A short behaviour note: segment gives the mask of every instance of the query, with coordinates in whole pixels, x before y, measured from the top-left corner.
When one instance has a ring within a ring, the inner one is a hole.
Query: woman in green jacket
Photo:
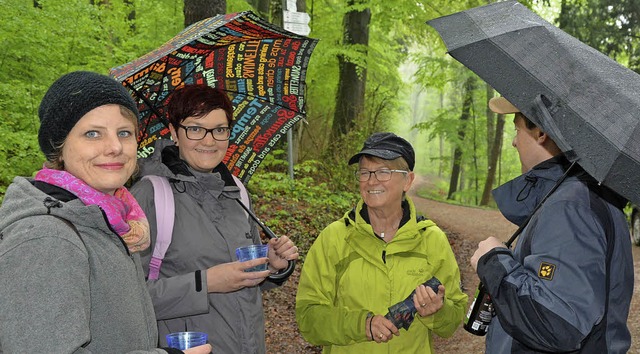
[[[309,343],[324,346],[324,353],[433,353],[432,332],[444,338],[451,336],[462,321],[468,296],[460,290],[460,275],[458,266],[445,234],[431,221],[417,216],[413,202],[406,195],[414,179],[415,154],[413,148],[406,140],[391,133],[375,133],[365,141],[363,149],[349,160],[349,164],[359,163],[356,173],[360,186],[361,199],[355,209],[349,212],[323,230],[309,251],[302,270],[296,301],[296,318],[302,334]],[[415,319],[406,331],[398,329],[385,315],[389,307],[404,300],[414,289],[413,304],[416,309]],[[436,291],[421,284],[435,276],[442,283]]]

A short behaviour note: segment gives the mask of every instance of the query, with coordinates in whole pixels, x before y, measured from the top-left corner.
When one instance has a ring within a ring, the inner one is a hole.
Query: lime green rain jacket
[[[324,346],[324,353],[433,353],[432,332],[442,337],[450,337],[462,322],[468,296],[461,291],[459,268],[445,234],[430,220],[417,221],[414,203],[408,197],[411,219],[399,229],[391,242],[386,243],[375,236],[372,227],[361,218],[360,213],[363,206],[363,200],[358,203],[355,213],[350,212],[324,229],[308,252],[301,274],[296,300],[296,318],[302,335],[310,343]],[[365,322],[368,311],[385,316],[389,307],[403,300],[420,284],[435,275],[445,287],[445,305],[435,314],[423,318],[417,314],[408,331],[400,329],[400,335],[385,343],[377,343],[368,340],[365,331]]]

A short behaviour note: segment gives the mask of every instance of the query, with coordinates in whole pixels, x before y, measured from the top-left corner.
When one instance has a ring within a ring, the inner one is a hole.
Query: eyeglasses
[[[393,173],[400,173],[407,174],[409,171],[401,170],[396,170],[383,169],[374,171],[363,170],[359,170],[354,173],[359,182],[368,182],[372,174],[375,175],[376,179],[380,182],[390,181]]]
[[[179,124],[178,125],[179,128],[183,128],[185,130],[186,136],[189,140],[201,140],[206,137],[207,133],[210,133],[214,140],[220,141],[224,141],[229,140],[230,136],[230,127],[219,127],[208,129],[202,127],[196,126],[186,126]]]

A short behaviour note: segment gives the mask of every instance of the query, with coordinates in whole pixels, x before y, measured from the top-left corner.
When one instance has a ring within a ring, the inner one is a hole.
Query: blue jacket
[[[477,272],[492,298],[497,314],[490,326],[486,342],[486,353],[533,353],[542,352],[627,353],[631,343],[630,334],[626,324],[633,290],[634,276],[630,237],[625,216],[621,209],[619,198],[609,198],[613,193],[604,187],[600,187],[582,170],[567,177],[536,212],[519,236],[514,250],[494,249],[479,259]],[[519,225],[560,178],[566,169],[566,159],[557,156],[540,164],[530,171],[495,190],[494,196],[502,213],[511,221]],[[612,244],[609,280],[607,284],[607,230]]]

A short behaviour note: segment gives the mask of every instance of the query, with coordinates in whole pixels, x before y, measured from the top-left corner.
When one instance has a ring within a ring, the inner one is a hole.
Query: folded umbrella
[[[388,308],[389,312],[384,317],[390,320],[398,329],[403,328],[408,330],[417,312],[413,301],[413,297],[415,293],[415,289],[402,301]],[[438,286],[442,283],[435,277],[433,277],[422,285],[432,288],[435,293],[438,294]]]

